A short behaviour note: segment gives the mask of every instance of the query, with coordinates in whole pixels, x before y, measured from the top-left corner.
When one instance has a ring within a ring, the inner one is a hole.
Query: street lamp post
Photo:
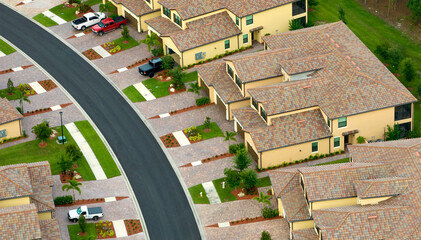
[[[62,111],[58,112],[60,113],[61,121],[61,128],[62,136],[61,141],[62,139],[62,144],[64,144],[64,140],[63,133],[64,135],[63,127],[63,123],[62,118],[63,112]]]

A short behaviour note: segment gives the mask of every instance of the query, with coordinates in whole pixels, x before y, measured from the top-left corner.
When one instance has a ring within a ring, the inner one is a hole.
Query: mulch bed
[[[171,76],[169,75],[168,70],[164,70],[160,72],[159,72],[156,77],[153,77],[157,80],[161,82],[167,82],[172,80]]]
[[[258,222],[270,220],[283,218],[282,216],[278,216],[271,218],[264,218],[261,216],[253,218],[248,218],[230,222],[230,226],[234,226],[237,225],[253,223]],[[205,227],[214,227],[218,228],[218,224],[212,224]]]
[[[85,56],[90,60],[94,60],[103,58],[97,53],[97,52],[92,49],[89,49],[81,53]]]
[[[76,15],[78,19],[79,18],[83,17],[83,15],[90,12],[95,12],[91,9],[85,12],[81,13],[80,13]]]
[[[0,74],[4,74],[14,72],[11,68],[9,69],[8,69],[0,71]],[[32,65],[28,65],[24,66],[20,66],[24,69],[34,66]]]
[[[216,103],[211,103],[203,105],[199,106],[196,106],[196,105],[184,108],[179,110],[171,111],[169,114],[172,116],[177,114],[186,112],[201,108],[211,105],[213,105]],[[159,115],[155,115],[157,116],[154,116],[148,119],[155,119],[160,118]]]
[[[100,234],[101,229],[100,228],[102,227],[97,227],[97,224],[100,224],[98,223],[95,224],[97,232],[98,236],[97,234],[97,239],[103,239],[116,238],[115,230],[113,225],[112,221],[105,222],[105,221],[101,224],[105,227],[113,231],[114,234],[111,236],[108,235],[108,234],[104,237],[101,235]]]
[[[181,146],[180,145],[172,133],[165,135],[160,137],[161,140],[167,148],[177,147]]]
[[[239,189],[235,189],[230,193],[233,194],[235,197],[236,195],[237,200],[244,200],[253,199],[253,197],[257,197],[259,196],[257,188],[255,188],[254,194],[248,194],[248,195],[244,192],[243,188],[237,188]],[[240,197],[237,195],[241,193],[242,193],[246,194],[242,197]]]
[[[140,220],[136,219],[127,219],[129,220],[124,220],[125,225],[127,232],[129,236],[132,235],[142,232],[143,232],[142,226],[141,225]]]
[[[92,33],[91,29],[87,29],[82,32],[86,35],[90,33]],[[73,35],[69,37],[66,39],[70,39],[77,38],[76,35]]]
[[[190,144],[192,144],[203,141],[203,135],[202,138],[199,140],[193,141],[189,139],[189,137],[184,131],[183,129],[183,132],[187,139],[189,140]]]
[[[41,81],[38,81],[39,84],[47,91],[49,91],[57,87],[57,85],[51,80],[45,80]]]
[[[60,177],[60,181],[63,183],[68,183],[67,180],[72,180],[74,175],[66,174],[61,172],[59,175]],[[82,175],[81,178],[77,179],[74,179],[79,182],[80,182],[84,181]],[[78,167],[74,168],[74,169],[78,169],[76,168]]]
[[[32,111],[28,111],[22,115],[25,117],[39,114],[40,114],[48,112],[51,112],[52,111],[51,108],[43,108],[45,109],[40,109]],[[60,104],[61,108],[64,108],[70,105],[72,105],[72,103],[67,103],[65,104]]]
[[[235,155],[234,154],[226,153],[218,155],[217,155],[213,157],[209,158],[208,158],[201,160],[202,163],[206,163],[217,160],[222,159],[227,157],[231,157]],[[192,165],[193,164],[189,163],[187,164],[179,167],[191,167]]]
[[[151,59],[153,58],[146,58],[141,60],[140,60],[128,66],[125,67],[128,69],[130,69],[141,65],[147,62]],[[116,70],[110,73],[108,74],[114,74],[119,72]]]
[[[120,50],[119,51],[111,52],[111,50],[115,48],[115,47],[119,45],[116,44],[116,45],[109,43],[104,43],[106,44],[102,44],[101,47],[105,49],[106,51],[112,55],[114,55],[123,51],[125,50],[120,46]]]
[[[29,136],[23,137],[25,136],[21,136],[14,138],[5,140],[4,139],[2,143],[0,140],[0,145],[3,144],[5,144],[11,142],[17,141],[24,138],[26,138]]]
[[[174,92],[172,92],[169,90],[173,87],[169,87],[168,90],[168,91],[170,94],[171,95],[181,93],[181,92],[185,92],[186,90],[186,88],[184,88],[180,90],[178,90],[174,88]]]
[[[55,205],[58,207],[65,207],[77,205],[84,205],[88,204],[101,203],[105,202],[105,198],[97,198],[95,199],[82,199],[74,201],[75,202],[71,204],[59,205]],[[117,199],[115,200],[119,201],[123,199],[130,198],[127,196],[120,196],[115,198]]]

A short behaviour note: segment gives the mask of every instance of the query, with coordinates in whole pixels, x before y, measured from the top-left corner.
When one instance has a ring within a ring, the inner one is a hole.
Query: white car
[[[73,222],[77,222],[80,216],[80,215],[84,215],[86,219],[91,219],[95,220],[95,221],[104,216],[102,210],[102,208],[100,207],[87,208],[87,206],[80,206],[79,208],[71,210],[68,213],[68,219]]]
[[[88,27],[98,24],[101,20],[106,18],[105,14],[101,12],[97,12],[93,13],[91,12],[83,15],[83,17],[77,19],[72,21],[72,27],[78,30],[84,30]]]

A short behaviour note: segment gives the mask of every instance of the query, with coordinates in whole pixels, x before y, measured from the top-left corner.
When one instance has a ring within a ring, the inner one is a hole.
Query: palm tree
[[[199,87],[198,82],[194,82],[196,83],[189,83],[189,88],[186,90],[189,92],[195,93],[196,95],[200,96],[200,90],[204,88],[200,86]]]
[[[106,12],[110,15],[116,11],[116,7],[110,2],[109,1],[104,4],[100,4],[99,7],[100,12]]]
[[[148,51],[151,52],[153,46],[161,46],[161,43],[158,36],[156,34],[152,32],[151,34],[146,36],[146,38],[139,41],[139,43],[142,43],[147,45],[148,47]]]
[[[29,103],[30,104],[31,102],[27,96],[26,97],[25,92],[21,91],[18,91],[18,96],[20,107],[21,105],[22,114],[24,114],[24,113],[23,103],[24,101]]]
[[[74,176],[72,180],[68,179],[67,182],[70,184],[66,185],[63,185],[62,188],[63,192],[65,189],[68,193],[69,190],[72,190],[73,192],[73,198],[75,202],[75,190],[79,192],[79,196],[81,194],[81,190],[79,186],[80,186],[83,184],[75,180],[75,178]]]
[[[234,132],[229,132],[227,130],[224,136],[225,137],[224,141],[228,141],[229,143],[230,146],[230,142],[231,140],[236,141],[235,136],[238,134]]]
[[[262,204],[262,209],[263,207],[263,206],[265,203],[269,205],[271,205],[271,201],[270,203],[269,198],[272,196],[268,195],[264,195],[263,192],[260,192],[259,195],[259,197],[254,197],[253,199],[257,200],[258,202]]]

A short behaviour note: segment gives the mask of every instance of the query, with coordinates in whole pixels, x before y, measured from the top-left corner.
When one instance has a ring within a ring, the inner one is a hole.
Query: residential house
[[[0,143],[5,139],[13,138],[18,137],[22,135],[22,125],[21,121],[22,119],[22,115],[18,112],[14,106],[10,104],[6,98],[0,98]]]
[[[185,66],[209,59],[226,52],[235,50],[252,45],[253,41],[262,42],[262,36],[269,34],[274,34],[288,31],[289,21],[293,19],[299,19],[304,25],[307,21],[307,0],[259,0],[255,1],[245,0],[213,1],[215,0],[160,0],[158,3],[162,5],[161,12],[161,16],[144,22],[148,25],[148,30],[157,34],[162,40],[165,54],[170,54],[180,66]]]
[[[160,16],[161,5],[158,2],[158,0],[109,0],[117,9],[117,14],[126,18],[127,18],[129,24],[133,25],[137,30],[139,32],[143,32],[148,30],[148,28],[144,21]],[[108,0],[103,0],[104,5]]]
[[[353,33],[342,21],[300,30],[262,37],[265,44],[266,51],[226,58],[224,62],[212,63],[198,66],[199,82],[207,90],[212,101],[220,105],[226,113],[227,119],[234,119],[235,130],[244,137],[246,147],[257,162],[259,169],[307,158],[311,155],[329,154],[344,149],[347,145],[356,143],[359,135],[370,141],[385,138],[386,127],[398,124],[403,136],[413,128],[413,104],[417,100]]]
[[[352,162],[348,163],[270,171],[269,173],[273,187],[272,190],[277,200],[280,215],[284,216],[290,227],[290,239],[297,239],[421,239],[421,213],[420,209],[421,191],[420,179],[421,175],[421,138],[415,139],[357,145],[353,145],[349,147]]]
[[[55,206],[52,195],[52,188],[53,182],[49,162],[41,162],[3,166],[0,167],[0,223],[3,227],[0,230],[0,236],[16,236],[4,239],[61,239],[57,221],[54,217]]]

